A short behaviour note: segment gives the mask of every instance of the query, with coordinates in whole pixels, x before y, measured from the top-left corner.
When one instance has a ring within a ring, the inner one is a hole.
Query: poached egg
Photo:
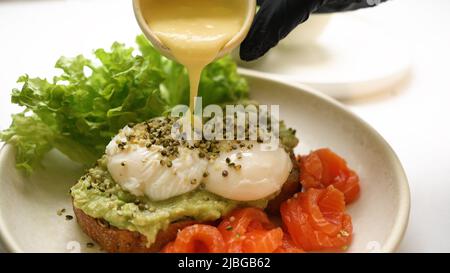
[[[254,143],[247,143],[246,149],[239,149],[228,152],[221,153],[219,157],[213,161],[209,163],[207,171],[209,175],[204,179],[205,189],[211,192],[226,198],[238,201],[250,201],[259,200],[269,196],[279,191],[287,179],[293,166],[289,155],[283,148],[279,147],[277,149],[268,151],[263,149],[260,144]]]
[[[173,160],[167,160],[163,154],[164,148],[162,145],[153,145],[149,147],[135,143],[126,144],[129,146],[122,148],[117,143],[126,143],[128,136],[132,135],[133,131],[130,127],[125,127],[108,145],[106,149],[107,161],[107,167],[113,179],[126,190],[137,196],[145,195],[152,200],[157,201],[163,200],[195,190],[199,186],[208,165],[208,161],[204,159],[199,158],[198,152],[184,147],[180,147],[178,157]]]

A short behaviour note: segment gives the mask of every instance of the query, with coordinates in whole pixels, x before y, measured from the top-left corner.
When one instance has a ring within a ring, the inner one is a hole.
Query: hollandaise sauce
[[[145,0],[141,2],[142,13],[147,24],[160,40],[170,51],[173,57],[187,68],[190,82],[190,106],[191,112],[194,112],[195,100],[198,94],[199,84],[202,70],[217,57],[222,48],[240,31],[244,23],[247,12],[247,1],[239,0]]]

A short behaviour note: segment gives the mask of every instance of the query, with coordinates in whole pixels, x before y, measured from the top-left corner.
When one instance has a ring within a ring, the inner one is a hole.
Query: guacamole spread
[[[149,246],[153,243],[157,235],[160,230],[165,230],[171,223],[183,220],[212,221],[219,219],[223,215],[240,206],[251,206],[263,208],[267,205],[268,200],[263,200],[252,202],[239,202],[226,199],[201,189],[191,192],[166,200],[157,202],[151,201],[144,196],[137,197],[123,190],[118,184],[114,182],[107,170],[105,156],[97,161],[97,165],[88,171],[71,190],[71,194],[73,198],[74,206],[82,210],[83,212],[92,217],[106,220],[111,225],[121,229],[126,229],[132,231],[136,231],[146,236]]]

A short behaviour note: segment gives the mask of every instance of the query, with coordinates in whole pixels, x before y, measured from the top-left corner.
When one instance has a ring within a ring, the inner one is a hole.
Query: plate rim
[[[6,223],[3,219],[2,215],[2,211],[0,209],[0,244],[4,249],[7,252],[17,253],[21,253],[23,252],[17,245],[15,241],[13,236],[11,235],[6,227]],[[2,161],[5,153],[5,149],[9,148],[10,145],[3,142],[1,142],[0,153],[0,161]],[[2,183],[1,180],[0,183]]]
[[[325,101],[354,118],[379,141],[384,145],[394,164],[393,169],[400,179],[398,183],[400,195],[399,198],[399,206],[391,232],[379,250],[376,251],[391,253],[396,251],[400,244],[405,234],[409,222],[411,198],[410,195],[410,188],[408,182],[407,176],[401,163],[396,153],[385,139],[369,124],[357,115],[346,108],[343,104],[332,98],[306,85],[292,81],[284,80],[271,77],[265,77],[256,72],[247,70],[243,70],[239,68],[238,71],[243,77],[264,81],[294,89],[297,92],[304,92],[312,96]],[[19,253],[24,252],[16,243],[12,235],[8,231],[6,224],[1,216],[1,209],[0,211],[0,242],[4,247],[7,252]],[[0,161],[4,155],[5,147],[10,146],[2,143],[0,149]]]

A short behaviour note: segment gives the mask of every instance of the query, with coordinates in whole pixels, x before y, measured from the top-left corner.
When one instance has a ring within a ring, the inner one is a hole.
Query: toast
[[[159,232],[154,243],[149,247],[147,247],[147,241],[146,237],[138,232],[120,229],[110,225],[102,219],[96,219],[86,214],[81,210],[75,207],[74,208],[74,212],[81,229],[105,251],[111,253],[148,253],[160,251],[164,245],[176,238],[178,230],[196,223],[195,221],[182,221],[173,223],[165,230]]]
[[[170,224],[168,228],[159,232],[154,243],[150,246],[147,246],[147,240],[145,236],[138,232],[121,229],[112,226],[103,219],[95,219],[74,206],[74,212],[78,223],[83,231],[99,245],[104,251],[112,253],[148,253],[160,251],[168,242],[172,241],[176,238],[177,232],[185,227],[200,222],[192,221],[181,221]],[[278,215],[280,204],[297,192],[301,191],[301,185],[299,182],[299,168],[297,163],[293,154],[290,155],[293,163],[293,168],[287,180],[283,186],[279,194],[274,198],[270,200],[266,210],[269,214]]]

